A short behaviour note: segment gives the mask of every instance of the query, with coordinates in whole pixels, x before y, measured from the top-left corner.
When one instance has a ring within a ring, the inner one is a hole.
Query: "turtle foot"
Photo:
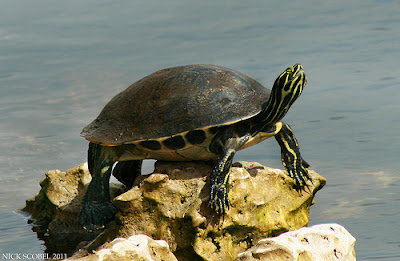
[[[116,208],[111,201],[104,201],[100,202],[96,201],[87,201],[83,203],[83,205],[80,214],[78,223],[86,230],[90,232],[103,229],[107,223],[113,220],[114,216],[116,212]]]
[[[306,161],[301,158],[300,157],[301,160],[296,164],[290,165],[286,165],[286,170],[287,168],[288,175],[296,181],[296,185],[299,189],[300,188],[307,185],[308,180],[312,180],[308,173],[308,169],[309,165]]]
[[[212,185],[211,188],[211,196],[209,204],[210,204],[215,213],[219,216],[223,216],[226,214],[226,210],[229,209],[230,204],[228,196],[228,190],[225,184],[221,184],[223,185]]]

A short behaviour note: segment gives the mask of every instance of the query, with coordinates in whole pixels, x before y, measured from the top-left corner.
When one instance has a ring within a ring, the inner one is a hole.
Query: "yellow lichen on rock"
[[[230,180],[229,197],[231,205],[226,215],[221,222],[209,222],[205,228],[198,227],[198,236],[196,237],[194,247],[196,252],[203,253],[208,252],[207,260],[232,260],[240,252],[250,247],[259,239],[265,237],[274,236],[286,231],[297,229],[307,225],[309,220],[309,208],[312,202],[314,194],[325,184],[326,180],[315,172],[310,171],[313,182],[310,186],[310,192],[300,192],[294,189],[294,182],[291,178],[287,177],[284,171],[265,167],[257,163],[240,162],[234,165],[239,167],[233,167],[230,174]],[[203,246],[210,246],[211,241],[218,247],[215,251],[205,251]]]

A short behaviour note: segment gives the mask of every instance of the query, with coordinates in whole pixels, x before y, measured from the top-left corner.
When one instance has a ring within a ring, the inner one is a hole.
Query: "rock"
[[[156,261],[177,261],[176,257],[172,253],[169,248],[167,242],[163,240],[154,240],[149,237],[145,235],[134,235],[128,238],[115,238],[112,242],[108,243],[100,250],[96,252],[85,257],[78,259],[84,261],[101,261],[124,260]],[[77,260],[72,258],[70,260]]]
[[[298,229],[308,224],[309,218],[309,208],[312,204],[314,195],[325,183],[325,179],[313,171],[309,171],[314,184],[309,183],[309,190],[299,192],[294,189],[294,181],[286,175],[284,171],[265,167],[257,163],[239,162],[231,169],[229,196],[231,205],[225,217],[221,219],[216,218],[208,205],[210,188],[207,178],[211,172],[214,165],[200,162],[157,162],[154,174],[140,177],[135,181],[135,187],[115,198],[114,202],[117,207],[116,224],[115,228],[105,232],[103,239],[117,236],[128,237],[135,234],[145,234],[157,239],[163,239],[167,241],[171,249],[175,253],[179,260],[187,260],[200,257],[206,260],[232,260],[241,252],[247,249],[260,239],[266,237],[275,236],[286,231]]]
[[[268,168],[257,163],[239,162],[232,167],[230,175],[229,197],[231,205],[223,219],[215,216],[208,205],[210,191],[209,176],[214,165],[209,162],[165,162],[157,161],[154,174],[138,177],[131,189],[114,198],[117,211],[115,221],[109,223],[106,228],[93,242],[80,244],[81,251],[76,253],[74,257],[81,257],[118,237],[128,238],[133,235],[143,234],[155,239],[164,239],[179,260],[201,259],[210,260],[234,260],[238,254],[253,246],[259,239],[277,235],[290,230],[295,230],[307,225],[309,220],[309,210],[316,192],[324,186],[326,180],[314,171],[310,171],[311,181],[305,190],[296,191],[294,180],[287,176],[283,170]],[[86,163],[65,172],[56,170],[47,172],[46,177],[41,183],[42,189],[34,199],[27,200],[26,210],[30,212],[37,222],[48,224],[51,242],[68,242],[68,247],[72,244],[70,239],[77,241],[77,235],[92,235],[82,230],[77,224],[81,201],[90,179]],[[125,190],[121,186],[112,188],[113,194],[117,195]],[[63,240],[58,237],[52,235],[62,235]],[[62,252],[58,246],[57,252]]]
[[[25,210],[29,212],[38,224],[48,224],[56,219],[63,220],[71,224],[71,221],[76,218],[76,213],[79,212],[81,197],[92,179],[85,163],[64,172],[57,170],[52,170],[45,173],[46,177],[40,182],[41,190],[35,197],[27,200]]]
[[[284,233],[279,236],[272,238],[261,239],[257,244],[246,251],[238,255],[235,261],[255,261],[292,260],[307,260],[312,261],[327,260],[338,261],[343,260],[347,261],[356,260],[355,250],[354,252],[355,239],[345,228],[337,224],[321,224],[303,228],[297,230]]]

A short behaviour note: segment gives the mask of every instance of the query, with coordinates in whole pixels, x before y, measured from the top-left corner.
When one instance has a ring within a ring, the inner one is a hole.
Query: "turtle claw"
[[[229,209],[230,203],[228,196],[228,190],[226,185],[224,184],[221,185],[215,184],[211,186],[211,196],[209,204],[214,211],[214,213],[218,215],[220,217],[225,215],[226,214],[226,210]]]
[[[107,223],[113,219],[116,212],[116,208],[111,201],[105,201],[101,202],[95,201],[84,201],[80,214],[78,224],[83,227],[86,231],[91,232],[103,229]]]
[[[300,189],[301,188],[305,186],[311,191],[308,184],[306,183],[310,180],[312,184],[312,180],[308,172],[308,168],[310,165],[305,161],[301,159],[300,162],[293,165],[286,165],[287,171],[289,176],[294,179],[296,183],[296,187]]]

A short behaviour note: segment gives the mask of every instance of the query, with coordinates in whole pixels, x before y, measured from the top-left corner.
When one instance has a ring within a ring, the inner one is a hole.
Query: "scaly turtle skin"
[[[211,173],[211,182],[210,205],[218,215],[224,215],[229,203],[228,195],[229,171],[236,151],[246,148],[274,136],[281,147],[282,161],[290,177],[295,179],[298,187],[304,186],[309,179],[308,170],[309,165],[301,157],[297,141],[290,127],[281,120],[295,100],[299,97],[306,83],[306,77],[301,65],[297,64],[286,69],[276,80],[271,91],[249,77],[231,69],[213,65],[190,65],[170,68],[158,71],[138,81],[114,97],[104,108],[96,119],[82,130],[81,135],[90,141],[88,153],[88,164],[92,179],[84,198],[79,223],[88,230],[100,229],[114,217],[116,211],[109,194],[109,179],[112,174],[125,185],[132,186],[134,179],[140,174],[142,159],[153,159],[175,161],[203,160],[217,158],[218,162]],[[113,170],[113,164],[118,162]]]

